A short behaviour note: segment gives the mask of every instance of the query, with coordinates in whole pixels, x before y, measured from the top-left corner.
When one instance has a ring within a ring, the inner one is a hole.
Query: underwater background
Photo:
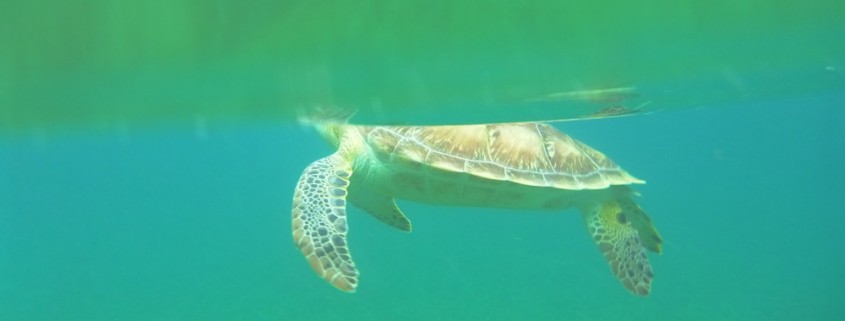
[[[839,320],[845,318],[845,218],[842,212],[845,153],[845,2],[834,0],[609,1],[391,1],[73,0],[0,3],[0,321],[78,320],[83,321],[255,320]],[[349,243],[362,277],[356,294],[341,293],[316,276],[291,238],[291,200],[299,175],[307,165],[333,151],[312,129],[296,123],[301,111],[316,106],[356,107],[361,111],[353,120],[368,123],[426,124],[579,118],[609,106],[636,112],[626,117],[554,122],[554,126],[604,153],[646,184],[638,186],[640,205],[651,215],[665,242],[662,255],[650,255],[656,278],[647,298],[631,295],[613,276],[576,211],[549,213],[434,206],[398,201],[415,226],[412,233],[399,232],[351,206]]]
[[[0,320],[680,320],[839,320],[845,312],[845,216],[841,215],[845,130],[844,96],[839,93],[765,104],[673,112],[602,120],[556,123],[556,127],[602,151],[648,184],[639,187],[641,205],[650,213],[665,239],[664,254],[651,257],[656,275],[651,296],[643,298],[629,294],[611,274],[576,212],[544,213],[429,206],[399,201],[416,229],[408,234],[392,229],[356,209],[350,209],[350,244],[362,275],[356,294],[342,294],[315,276],[290,237],[290,199],[302,168],[332,151],[313,130],[296,125],[250,124],[239,127],[164,127],[136,133],[91,132],[57,137],[4,140],[0,146],[0,217]]]

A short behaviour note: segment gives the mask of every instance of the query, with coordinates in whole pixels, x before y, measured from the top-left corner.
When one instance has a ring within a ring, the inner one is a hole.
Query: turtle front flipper
[[[411,232],[412,228],[411,222],[402,212],[398,207],[392,197],[372,191],[366,190],[359,190],[357,185],[349,192],[349,201],[355,206],[365,211],[382,222],[400,230],[406,232]]]
[[[297,185],[293,199],[292,218],[293,237],[295,243],[300,249],[316,273],[331,284],[342,291],[353,292],[358,284],[358,272],[348,250],[347,239],[346,204],[347,189],[352,172],[351,164],[339,152],[311,163],[304,171]]]
[[[653,276],[653,271],[648,259],[645,248],[641,242],[638,232],[629,216],[623,209],[617,201],[609,201],[584,211],[586,225],[591,236],[610,265],[612,271],[626,288],[633,293],[642,296],[648,296]]]

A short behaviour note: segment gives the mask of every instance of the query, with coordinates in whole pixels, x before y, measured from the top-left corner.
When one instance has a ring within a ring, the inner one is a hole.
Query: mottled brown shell
[[[545,186],[573,190],[606,188],[612,185],[643,183],[623,170],[603,154],[575,140],[547,124],[541,123],[512,123],[506,124],[471,125],[454,126],[360,127],[361,132],[370,148],[383,160],[393,162],[408,161],[447,171],[464,173],[495,180],[505,180],[532,186]]]

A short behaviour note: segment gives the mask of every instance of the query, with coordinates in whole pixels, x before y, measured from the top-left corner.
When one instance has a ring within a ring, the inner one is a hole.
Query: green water
[[[664,255],[652,256],[656,278],[649,298],[631,296],[612,275],[575,212],[545,214],[479,209],[442,208],[399,202],[416,228],[412,234],[401,233],[352,208],[350,212],[350,246],[363,276],[357,294],[341,294],[315,275],[290,239],[290,201],[300,172],[308,163],[332,151],[308,128],[257,123],[240,127],[195,129],[172,127],[119,135],[107,132],[2,141],[0,152],[0,320],[613,320],[840,320],[845,298],[845,236],[840,232],[845,220],[839,213],[845,138],[842,95],[833,95],[747,106],[557,124],[559,128],[601,150],[648,183],[640,188],[642,205],[651,215],[666,240]]]
[[[681,110],[730,106],[845,89],[845,40],[844,2],[836,0],[780,1],[614,1],[598,4],[593,1],[390,1],[386,0],[322,1],[73,0],[69,1],[6,1],[0,5],[0,135],[61,132],[68,128],[138,128],[165,122],[247,122],[258,119],[291,124],[301,111],[323,105],[361,110],[352,121],[360,123],[455,123],[578,118],[609,107],[620,106],[648,111]],[[536,100],[556,93],[621,87],[635,89],[629,97],[603,97],[597,101],[570,100],[550,101]]]

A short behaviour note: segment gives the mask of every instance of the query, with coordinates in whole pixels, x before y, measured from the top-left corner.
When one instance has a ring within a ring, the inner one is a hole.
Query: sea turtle
[[[294,241],[318,275],[342,291],[354,292],[358,284],[359,271],[352,259],[347,241],[347,201],[385,223],[402,231],[411,231],[411,223],[393,200],[402,199],[435,205],[489,207],[523,210],[561,211],[572,207],[580,210],[588,231],[608,262],[613,273],[630,292],[643,296],[648,295],[654,274],[645,250],[661,253],[661,239],[651,220],[633,200],[637,194],[628,185],[644,182],[630,175],[601,153],[557,130],[549,124],[539,122],[444,126],[365,126],[334,122],[315,122],[315,126],[324,138],[337,148],[336,152],[307,165],[296,186],[292,209],[292,232]]]

